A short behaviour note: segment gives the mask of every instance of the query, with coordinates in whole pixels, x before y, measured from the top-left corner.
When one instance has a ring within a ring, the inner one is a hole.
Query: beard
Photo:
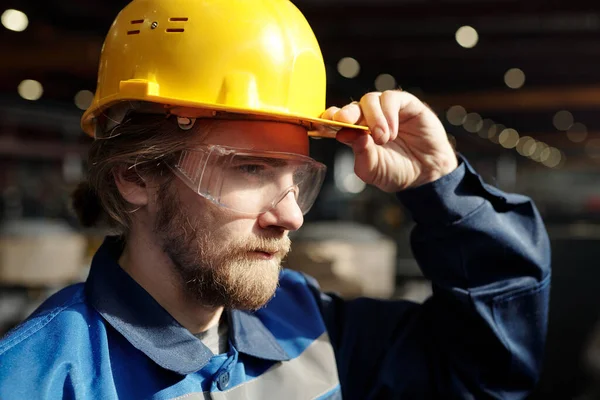
[[[161,242],[162,248],[172,262],[175,272],[180,278],[186,293],[205,307],[224,307],[229,309],[256,310],[262,307],[273,297],[278,286],[282,260],[290,250],[291,244],[290,238],[274,231],[267,231],[272,235],[236,237],[234,232],[226,232],[220,229],[225,219],[226,211],[209,203],[201,217],[194,217],[187,211],[173,189],[168,185],[159,191],[158,197],[159,209],[154,229],[155,233]],[[271,253],[271,257],[265,257],[263,253]]]

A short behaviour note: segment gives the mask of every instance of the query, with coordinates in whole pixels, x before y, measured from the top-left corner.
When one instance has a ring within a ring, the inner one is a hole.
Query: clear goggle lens
[[[198,194],[223,207],[245,214],[261,214],[274,208],[284,198],[292,192],[302,213],[306,214],[314,203],[324,180],[326,169],[324,165],[308,157],[289,153],[255,151],[214,145],[204,145],[181,153],[175,165],[170,166],[178,178]]]

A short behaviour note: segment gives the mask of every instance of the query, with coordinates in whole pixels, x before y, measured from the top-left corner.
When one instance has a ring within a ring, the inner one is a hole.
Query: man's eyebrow
[[[250,163],[255,162],[266,164],[273,167],[279,167],[288,165],[287,161],[283,159],[255,156],[249,156],[237,155],[234,159],[234,163],[242,163],[246,162]]]

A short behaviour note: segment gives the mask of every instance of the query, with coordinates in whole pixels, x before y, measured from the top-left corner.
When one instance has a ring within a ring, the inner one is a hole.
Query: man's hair
[[[116,185],[114,174],[121,171],[125,179],[136,182],[142,185],[147,178],[153,178],[162,185],[169,183],[171,174],[164,162],[172,162],[177,153],[184,149],[188,143],[193,131],[185,131],[179,128],[176,118],[163,115],[135,114],[128,117],[125,122],[114,129],[107,138],[97,139],[92,143],[88,157],[88,180],[79,184],[72,196],[73,206],[82,225],[86,227],[91,227],[104,223],[121,235],[128,234],[131,223],[131,213],[137,209],[122,197]]]

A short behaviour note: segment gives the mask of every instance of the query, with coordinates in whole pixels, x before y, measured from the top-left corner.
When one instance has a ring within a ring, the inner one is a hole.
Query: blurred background
[[[600,115],[600,3],[569,0],[299,0],[295,2],[310,22],[320,42],[328,71],[328,104],[341,106],[369,91],[402,88],[422,98],[437,112],[457,150],[467,157],[487,182],[507,191],[531,195],[544,216],[552,240],[554,269],[550,326],[544,372],[538,391],[532,398],[600,398],[597,386],[600,368],[600,276]],[[128,2],[123,0],[2,0],[0,35],[0,335],[22,320],[49,295],[69,283],[85,280],[89,261],[106,232],[80,229],[69,206],[69,194],[86,175],[85,157],[90,141],[79,128],[79,118],[92,100],[102,41],[118,11]],[[422,301],[431,289],[422,278],[407,243],[413,222],[394,198],[364,185],[354,174],[352,154],[333,140],[313,140],[312,155],[330,166],[322,196],[307,217],[306,227],[296,235],[294,257],[287,261],[291,267],[301,266],[318,278],[325,289],[336,290],[347,296],[366,295]]]

